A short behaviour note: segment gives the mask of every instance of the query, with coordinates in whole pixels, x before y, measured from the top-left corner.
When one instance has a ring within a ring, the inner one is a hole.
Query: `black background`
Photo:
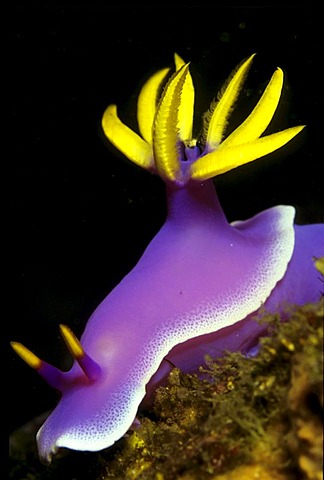
[[[12,6],[9,13],[9,42],[6,46],[9,59],[5,77],[9,79],[9,148],[3,161],[11,169],[3,181],[7,185],[6,208],[10,219],[8,258],[14,278],[9,302],[8,339],[20,341],[43,358],[61,368],[68,368],[70,360],[59,334],[58,323],[68,324],[80,336],[89,316],[96,306],[133,266],[165,218],[164,186],[160,180],[132,165],[105,143],[100,128],[101,115],[109,103],[117,103],[123,120],[136,129],[136,97],[143,82],[155,70],[172,64],[174,51],[189,62],[196,87],[197,121],[235,65],[253,52],[258,52],[230,128],[243,117],[251,103],[258,97],[277,65],[284,69],[286,77],[282,103],[268,131],[274,131],[298,124],[307,124],[307,130],[279,152],[217,178],[215,182],[224,209],[229,220],[246,218],[265,208],[281,203],[297,206],[297,223],[323,222],[323,203],[321,197],[323,174],[322,132],[321,127],[323,104],[321,94],[322,33],[319,21],[320,12],[310,7],[234,6],[156,6],[42,5],[30,6]],[[9,398],[10,430],[53,406],[57,395],[10,350]]]

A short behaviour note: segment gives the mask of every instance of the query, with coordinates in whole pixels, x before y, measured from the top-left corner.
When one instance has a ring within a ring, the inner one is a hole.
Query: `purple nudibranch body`
[[[214,124],[204,137],[204,148],[180,137],[187,126],[181,114],[191,93],[191,77],[178,56],[176,60],[177,70],[170,79],[152,117],[153,133],[147,148],[110,111],[102,126],[108,138],[132,160],[162,177],[166,184],[168,211],[165,223],[150,243],[135,267],[106,297],[91,316],[79,343],[68,335],[67,342],[76,358],[71,370],[64,373],[25,353],[26,361],[48,380],[55,377],[52,383],[62,392],[60,401],[37,434],[39,453],[42,461],[49,462],[58,447],[94,451],[108,447],[122,437],[132,425],[139,407],[150,391],[167,373],[172,364],[188,372],[193,371],[204,362],[204,355],[218,356],[225,350],[249,351],[265,328],[252,319],[260,308],[270,312],[283,311],[288,304],[300,305],[320,300],[323,285],[313,264],[313,257],[324,257],[324,225],[294,225],[295,209],[291,206],[279,205],[262,212],[250,219],[229,224],[219,202],[212,177],[227,170],[209,165],[195,168],[217,150],[222,151],[229,170],[278,148],[299,132],[294,132],[278,146],[277,137],[273,137],[273,146],[264,153],[263,146],[271,136],[259,138],[262,132],[253,139],[258,122],[251,113],[249,126],[237,134],[240,141],[230,143],[222,149],[210,138],[218,136],[214,110],[210,113],[209,123]],[[233,93],[225,91],[218,107],[230,111],[235,100]],[[229,85],[238,90],[246,72],[237,69]],[[268,95],[258,107],[271,117],[268,105],[273,95]],[[232,165],[231,155],[240,153],[252,157]],[[144,94],[148,100],[158,89],[151,84]],[[139,113],[139,123],[145,139],[144,115]],[[145,150],[144,160],[139,159],[139,146]],[[225,129],[227,114],[221,114]],[[174,136],[173,125],[180,125]],[[246,61],[240,68],[248,69]]]

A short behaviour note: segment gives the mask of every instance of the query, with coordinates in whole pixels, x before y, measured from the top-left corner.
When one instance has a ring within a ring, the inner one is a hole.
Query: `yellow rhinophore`
[[[82,358],[86,355],[85,354],[84,350],[80,342],[77,338],[76,336],[68,326],[61,324],[60,325],[60,330],[63,338],[72,356],[77,360]]]
[[[21,343],[12,341],[10,344],[14,351],[32,368],[38,370],[41,368],[42,364],[42,360],[38,357]]]

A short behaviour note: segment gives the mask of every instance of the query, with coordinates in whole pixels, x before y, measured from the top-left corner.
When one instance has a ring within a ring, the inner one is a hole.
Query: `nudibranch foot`
[[[264,136],[281,98],[283,71],[277,68],[259,101],[245,121],[226,137],[226,127],[255,55],[240,64],[231,76],[204,118],[201,138],[192,138],[195,93],[189,65],[175,54],[175,72],[169,76],[169,69],[161,69],[145,83],[139,95],[137,117],[140,134],[134,132],[118,118],[116,105],[108,105],[102,120],[103,130],[110,142],[134,163],[162,178],[166,185],[168,212],[165,223],[150,243],[135,267],[105,298],[90,317],[80,342],[67,327],[61,325],[61,333],[75,361],[69,372],[61,372],[45,363],[20,344],[14,343],[12,348],[62,394],[60,401],[37,434],[37,440],[40,458],[47,463],[59,447],[95,451],[111,446],[131,428],[140,405],[144,405],[157,384],[165,378],[173,365],[190,372],[203,363],[205,354],[220,355],[225,350],[249,351],[265,328],[253,319],[263,308],[276,313],[290,302],[300,305],[320,299],[323,286],[311,259],[324,257],[324,225],[294,226],[295,209],[290,206],[278,205],[256,215],[250,219],[229,224],[219,202],[212,178],[264,156],[282,147],[302,130],[303,126],[293,127]],[[161,95],[161,87],[166,84]]]

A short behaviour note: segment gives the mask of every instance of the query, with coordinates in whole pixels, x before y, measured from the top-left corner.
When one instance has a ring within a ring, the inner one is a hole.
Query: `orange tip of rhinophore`
[[[76,336],[68,326],[61,324],[60,325],[60,330],[63,338],[70,352],[75,359],[78,360],[84,357],[85,353],[83,348],[80,342],[77,338]]]
[[[13,342],[10,342],[11,346],[16,353],[32,368],[38,370],[41,368],[42,364],[42,360],[38,357],[21,343],[12,341]]]

